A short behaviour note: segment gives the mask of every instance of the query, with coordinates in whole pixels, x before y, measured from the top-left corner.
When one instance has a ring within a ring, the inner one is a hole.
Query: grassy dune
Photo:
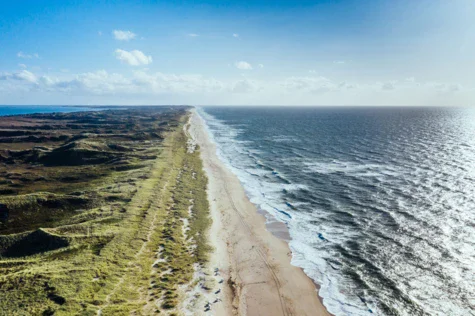
[[[157,137],[146,140],[142,139],[114,142],[115,134],[68,147],[74,134],[65,142],[43,151],[36,161],[41,167],[36,168],[34,177],[50,177],[55,172],[56,186],[62,186],[57,173],[64,177],[71,168],[75,181],[68,181],[65,186],[54,188],[48,187],[48,181],[43,181],[37,186],[13,187],[17,194],[0,194],[0,202],[16,213],[12,221],[0,227],[0,315],[118,315],[179,314],[177,307],[182,295],[181,286],[193,282],[193,273],[197,267],[206,263],[209,248],[205,233],[210,224],[206,194],[206,181],[198,151],[188,151],[187,138],[182,128],[188,116],[183,111],[159,121],[153,128],[161,131]],[[78,169],[58,164],[59,154],[65,150],[71,159],[87,156],[90,161],[85,165],[82,157]],[[32,170],[14,161],[18,178]],[[110,160],[116,159],[117,153],[129,153],[120,157],[127,163],[113,164]],[[88,154],[69,153],[71,148]],[[133,127],[140,132],[140,121]],[[132,155],[125,148],[135,148]],[[167,122],[167,129],[159,129]]]

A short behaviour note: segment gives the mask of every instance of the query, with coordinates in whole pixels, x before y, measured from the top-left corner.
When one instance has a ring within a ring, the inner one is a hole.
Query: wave
[[[387,142],[380,137],[362,139],[351,134],[345,134],[346,143],[332,135],[319,135],[316,141],[306,142],[312,130],[304,129],[304,134],[287,126],[286,131],[295,135],[281,135],[264,121],[246,124],[236,118],[222,120],[217,117],[226,117],[224,110],[218,115],[212,115],[200,107],[198,114],[204,119],[210,139],[216,143],[218,157],[239,179],[252,203],[286,225],[291,236],[292,264],[301,267],[307,275],[320,285],[319,294],[328,310],[335,315],[466,315],[470,309],[470,293],[474,293],[473,272],[475,253],[475,215],[469,212],[460,213],[460,205],[475,206],[475,189],[468,183],[475,178],[475,162],[468,152],[474,145],[458,146],[461,154],[449,161],[450,155],[436,152],[421,155],[407,154],[408,148],[430,149],[433,144],[402,137],[394,138]],[[437,162],[444,157],[445,167],[441,168]],[[299,123],[294,126],[311,126]]]
[[[323,298],[324,305],[331,313],[341,315],[367,315],[370,308],[359,299],[353,304],[348,303],[348,298],[340,293],[340,289],[336,286],[340,281],[337,273],[328,273],[328,269],[334,270],[334,265],[329,264],[316,249],[309,245],[307,241],[320,242],[329,242],[324,236],[332,235],[322,227],[320,232],[316,231],[314,227],[305,225],[311,221],[311,217],[296,211],[306,203],[286,202],[285,196],[301,190],[310,190],[305,184],[292,183],[288,180],[276,169],[268,166],[252,155],[248,155],[249,151],[245,148],[241,147],[244,143],[236,141],[235,137],[243,133],[237,127],[228,125],[199,108],[197,112],[204,120],[209,137],[216,145],[218,157],[238,178],[243,186],[248,197],[252,203],[256,205],[258,209],[264,210],[274,218],[287,224],[292,239],[289,244],[293,254],[292,264],[302,268],[307,275],[320,285],[319,295]],[[285,179],[283,183],[277,183],[265,180],[273,178]],[[263,169],[258,173],[253,166],[259,166]],[[266,178],[265,174],[271,177]]]

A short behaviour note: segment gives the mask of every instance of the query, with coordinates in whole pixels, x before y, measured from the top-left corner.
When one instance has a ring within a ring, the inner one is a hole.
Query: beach
[[[265,218],[248,199],[238,179],[219,159],[216,153],[216,146],[209,138],[201,117],[192,109],[189,131],[190,135],[199,146],[204,169],[208,178],[208,196],[213,223],[209,233],[209,240],[214,249],[210,257],[210,267],[217,267],[228,286],[223,287],[223,304],[214,304],[213,315],[329,315],[318,296],[316,286],[300,268],[290,264],[292,254],[286,241],[280,239],[266,229]]]

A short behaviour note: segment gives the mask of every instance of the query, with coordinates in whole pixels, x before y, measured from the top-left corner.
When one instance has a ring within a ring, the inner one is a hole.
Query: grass
[[[51,204],[54,211],[60,209],[69,214],[54,219],[47,228],[0,236],[0,315],[96,315],[99,309],[103,315],[119,315],[161,313],[169,314],[176,313],[176,308],[180,301],[180,285],[192,282],[195,264],[205,265],[210,247],[207,243],[205,232],[210,224],[206,187],[207,181],[203,171],[198,151],[188,154],[183,126],[186,119],[184,115],[171,124],[162,142],[149,142],[146,149],[140,153],[143,157],[130,158],[129,164],[142,166],[119,171],[110,169],[103,175],[59,192],[31,192],[9,205],[27,203],[31,199],[34,207],[39,207],[37,196],[45,195],[60,202]],[[29,253],[21,249],[33,244],[30,239],[34,239],[41,244],[53,245],[48,250]],[[64,202],[79,196],[88,198],[80,211]],[[8,256],[8,249],[21,250],[13,256]],[[94,194],[80,192],[95,187]],[[27,238],[33,233],[42,238]]]

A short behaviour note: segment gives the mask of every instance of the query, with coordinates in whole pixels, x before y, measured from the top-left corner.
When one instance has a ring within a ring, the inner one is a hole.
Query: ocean
[[[252,202],[273,217],[287,224],[291,237],[292,263],[304,269],[305,273],[321,286],[319,294],[328,310],[335,315],[474,315],[475,294],[475,109],[468,108],[376,107],[204,107],[197,110],[204,119],[212,139],[217,145],[218,155],[238,177]]]
[[[66,112],[73,112],[93,110],[91,108],[85,107],[58,106],[5,106],[1,105],[0,108],[0,116],[15,115],[31,114],[38,113],[45,113]]]

